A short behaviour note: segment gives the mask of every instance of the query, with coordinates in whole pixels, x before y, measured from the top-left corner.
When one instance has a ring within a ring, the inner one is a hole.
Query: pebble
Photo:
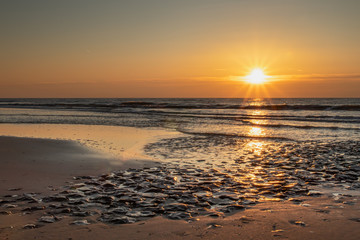
[[[238,219],[243,223],[249,223],[253,221],[254,221],[254,220],[245,216],[243,216]]]
[[[61,209],[56,209],[46,213],[50,214],[68,214],[72,212],[72,209],[68,208],[59,208]]]
[[[305,227],[306,225],[304,222],[300,221],[290,220],[289,223],[300,226]]]
[[[164,209],[167,211],[186,211],[188,209],[188,205],[187,204],[179,203],[170,203],[172,204],[168,204],[164,206]]]
[[[209,224],[207,228],[209,229],[218,228],[222,228],[223,226],[219,224]]]
[[[152,168],[131,169],[104,174],[100,176],[84,176],[74,177],[75,183],[71,183],[59,189],[60,193],[41,197],[39,194],[29,193],[18,195],[5,195],[0,200],[0,214],[5,214],[7,208],[22,206],[25,201],[35,204],[21,210],[27,212],[38,211],[51,208],[48,214],[57,214],[70,216],[85,217],[97,212],[102,216],[97,219],[107,223],[121,224],[135,222],[146,218],[160,215],[173,219],[191,220],[192,216],[205,215],[213,217],[223,217],[234,212],[240,211],[249,205],[265,201],[281,201],[288,200],[298,204],[302,203],[301,196],[319,196],[324,193],[312,189],[312,186],[323,185],[329,188],[342,187],[349,189],[360,189],[360,185],[357,181],[360,176],[359,159],[360,142],[320,144],[316,142],[284,143],[263,142],[263,150],[261,154],[246,150],[246,140],[237,139],[233,140],[218,138],[211,147],[207,148],[205,161],[190,161],[199,158],[191,157],[192,153],[201,154],[197,151],[209,143],[209,139],[196,138],[196,144],[187,138],[182,139],[167,139],[145,149],[148,154],[152,155],[155,148],[160,153],[165,146],[169,160],[173,160],[174,164],[170,163],[164,163]],[[214,150],[219,146],[223,148],[239,146],[227,155],[230,160],[222,159],[218,162],[219,156],[213,156],[214,162],[208,162]],[[59,218],[52,216],[43,216],[38,220],[44,222],[55,222]],[[338,201],[343,204],[353,204],[344,200],[342,194],[334,193],[334,200]],[[294,225],[305,226],[302,221],[292,221]],[[304,202],[301,206],[310,206]],[[317,154],[320,148],[322,154]],[[187,160],[184,156],[191,156]]]
[[[136,219],[134,218],[129,217],[125,216],[121,216],[123,217],[116,217],[104,220],[107,222],[114,224],[123,224],[132,223],[136,222]]]
[[[318,196],[323,195],[323,193],[319,191],[314,190],[310,190],[307,194],[309,196]]]
[[[170,219],[175,220],[180,220],[191,219],[192,217],[190,213],[184,212],[174,212],[169,214],[166,216]]]
[[[40,227],[38,226],[40,225],[32,224],[27,224],[23,226],[23,229],[32,229]]]
[[[132,210],[134,211],[130,211],[126,213],[126,216],[131,217],[150,217],[155,216],[155,213],[150,211],[136,211]]]
[[[92,214],[90,212],[86,211],[79,211],[77,212],[72,212],[71,214],[72,216],[83,217],[89,216]]]
[[[235,211],[244,210],[245,208],[244,206],[236,204],[231,205],[227,206],[226,206],[220,209],[220,211],[224,212],[225,213],[230,213]]]
[[[49,196],[44,198],[41,200],[44,202],[65,202],[69,200],[66,196]]]
[[[44,210],[45,208],[45,206],[30,206],[32,207],[27,207],[21,210],[21,211],[26,212],[31,212],[35,211]]]
[[[130,211],[130,209],[126,207],[116,207],[118,208],[111,209],[109,212],[109,213],[116,214],[124,214]]]
[[[90,223],[86,220],[76,220],[72,222],[71,225],[89,225]]]
[[[360,222],[360,218],[350,218],[349,220],[357,222]]]
[[[57,217],[51,216],[42,216],[39,220],[40,222],[49,223],[53,223],[57,221],[58,219]]]
[[[19,191],[23,189],[21,188],[12,188],[8,189],[8,191]]]
[[[113,196],[101,195],[96,197],[90,200],[93,200],[94,202],[101,203],[106,205],[110,205],[115,198]]]
[[[10,211],[0,211],[0,215],[10,215],[13,213]]]
[[[3,207],[6,208],[14,208],[18,207],[18,205],[12,204],[4,204]]]

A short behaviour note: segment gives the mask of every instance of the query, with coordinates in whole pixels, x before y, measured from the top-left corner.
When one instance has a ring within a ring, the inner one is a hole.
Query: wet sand
[[[135,159],[139,160],[153,160],[148,156],[143,153],[143,146],[149,143],[154,142],[160,139],[164,139],[173,137],[182,136],[179,132],[159,129],[147,129],[130,127],[118,126],[88,125],[72,124],[0,124],[0,136],[10,136],[30,138],[35,138],[59,140],[70,140],[82,145],[99,153],[108,155],[113,159],[112,164],[116,165],[119,160],[131,160]]]
[[[44,224],[40,227],[35,229],[22,229],[26,224],[35,223],[37,219],[41,217],[42,213],[38,212],[28,215],[13,214],[8,216],[0,215],[0,239],[95,239],[202,239],[300,239],[357,239],[360,233],[359,222],[359,204],[353,205],[346,205],[335,203],[329,198],[313,198],[305,201],[308,207],[293,204],[288,202],[274,203],[263,203],[225,218],[218,218],[200,217],[198,221],[189,223],[181,220],[171,220],[158,217],[132,224],[116,225],[100,223],[96,222],[95,217],[87,217],[90,225],[78,226],[72,224],[74,220],[82,218],[65,217],[56,223]]]
[[[8,189],[22,188],[16,193],[31,192],[48,192],[58,187],[63,185],[67,182],[72,181],[74,176],[83,175],[97,175],[119,169],[134,168],[154,165],[154,162],[144,161],[124,161],[112,158],[112,156],[103,154],[89,149],[73,141],[44,139],[11,137],[2,137],[0,139],[0,154],[1,158],[0,177],[0,195],[13,194]]]
[[[160,216],[130,224],[117,225],[99,222],[96,215],[84,217],[65,216],[53,223],[39,223],[38,219],[43,216],[47,209],[26,213],[22,211],[25,206],[9,206],[5,208],[1,202],[0,227],[0,239],[129,239],[358,239],[360,232],[360,206],[357,195],[346,195],[339,198],[331,195],[318,197],[302,197],[301,204],[288,201],[258,203],[234,214],[223,217],[214,218],[206,216],[197,217],[190,222],[182,220],[169,220]],[[44,194],[56,193],[61,186],[73,181],[73,176],[86,175],[97,175],[120,169],[124,169],[135,166],[142,167],[150,162],[127,162],[122,165],[112,165],[112,158],[87,149],[74,142],[69,141],[6,137],[0,137],[0,146],[1,162],[0,175],[1,181],[0,195],[10,194],[15,195],[32,192],[40,192]],[[82,226],[72,225],[73,221],[86,219],[91,224]],[[24,229],[25,224],[39,224],[39,228],[31,229]]]

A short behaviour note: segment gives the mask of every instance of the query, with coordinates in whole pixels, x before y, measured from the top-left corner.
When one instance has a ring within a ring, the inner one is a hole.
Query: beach
[[[142,104],[143,111],[139,114],[136,106],[132,113],[91,112],[82,110],[11,108],[3,108],[0,117],[0,152],[1,156],[0,181],[0,238],[5,239],[119,239],[181,239],[357,239],[360,212],[359,195],[359,147],[356,111],[320,112],[328,110],[312,110],[316,120],[307,116],[308,110],[303,112],[264,110],[261,114],[256,110],[239,110],[237,117],[233,119],[225,109],[220,118],[218,109],[216,115],[213,109],[195,110],[192,115],[172,109],[167,110],[169,115],[155,115]],[[273,131],[280,125],[292,133],[285,138],[284,131]],[[236,126],[239,117],[244,119],[244,124]],[[277,120],[279,114],[287,117],[287,122],[282,118]],[[338,118],[348,119],[347,123],[339,122]],[[313,139],[301,140],[310,134]],[[258,119],[265,118],[266,125]],[[247,121],[255,121],[250,127]],[[172,114],[181,114],[173,119]],[[297,121],[298,126],[291,126]]]
[[[358,227],[359,221],[359,207],[358,196],[337,196],[331,195],[318,197],[303,197],[301,203],[296,203],[289,201],[260,203],[225,217],[207,217],[201,216],[190,222],[182,220],[170,220],[160,216],[131,224],[109,224],[98,222],[96,215],[84,217],[69,216],[58,214],[62,219],[53,223],[39,223],[38,221],[48,209],[27,212],[22,210],[35,204],[22,202],[14,208],[4,208],[4,204],[1,205],[2,214],[0,216],[0,235],[2,239],[97,239],[102,238],[111,239],[140,239],[249,239],[357,239],[360,232]],[[1,137],[1,153],[4,159],[12,159],[12,164],[5,165],[2,161],[1,176],[1,195],[20,195],[25,193],[36,192],[45,195],[52,195],[68,182],[75,181],[72,176],[87,175],[95,176],[111,171],[133,167],[129,165],[110,167],[110,161],[72,142],[55,140],[6,137]],[[78,219],[87,219],[90,224],[82,226],[71,224]],[[35,229],[23,229],[29,224],[40,224]],[[153,167],[144,163],[141,167]],[[13,212],[7,216],[3,211]],[[87,164],[83,165],[86,158]],[[14,205],[19,203],[14,201]]]
[[[1,29],[0,64],[0,240],[118,240],[243,239],[360,240],[360,13],[360,0],[306,0],[300,1],[270,0],[201,0],[69,1],[17,0],[0,2]]]

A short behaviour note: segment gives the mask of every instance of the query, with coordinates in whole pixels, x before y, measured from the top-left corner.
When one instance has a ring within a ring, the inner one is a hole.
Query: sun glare
[[[256,68],[252,70],[250,74],[245,77],[245,81],[252,84],[260,84],[266,82],[268,76],[264,74],[263,70],[259,68]]]

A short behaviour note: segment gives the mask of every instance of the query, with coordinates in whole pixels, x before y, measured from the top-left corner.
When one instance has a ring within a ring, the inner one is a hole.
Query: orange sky
[[[360,1],[342,0],[319,0],[315,1],[275,0],[271,1],[261,0],[228,0],[168,1],[164,0],[140,1],[37,1],[7,1],[0,4],[0,25],[2,32],[0,51],[0,97],[360,97],[360,16],[358,12]],[[272,76],[271,81],[250,91],[249,84],[236,80],[238,76],[245,76],[255,67],[263,68],[267,75]]]

